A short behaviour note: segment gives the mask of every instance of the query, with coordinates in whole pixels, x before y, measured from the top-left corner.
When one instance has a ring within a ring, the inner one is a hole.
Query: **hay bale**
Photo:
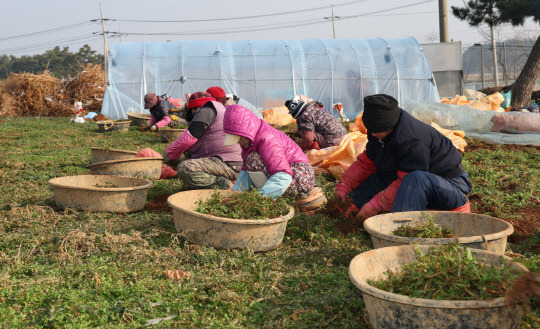
[[[104,72],[101,65],[93,64],[88,64],[76,77],[69,81],[64,86],[65,90],[64,94],[70,104],[72,104],[77,101],[83,102],[83,110],[90,112],[99,112],[101,109],[106,87],[105,73]]]
[[[83,110],[88,111],[100,112],[106,87],[105,76],[100,65],[88,64],[75,78],[62,81],[52,76],[49,71],[45,71],[41,74],[22,73],[18,74],[13,73],[4,81],[0,85],[0,116],[52,116],[57,117],[73,115],[73,103],[80,100],[83,104]]]
[[[58,88],[59,81],[47,71],[39,75],[25,73],[16,74],[12,73],[6,80],[3,86],[4,95],[2,98],[8,100],[7,104],[1,104],[6,113],[13,114],[19,116],[50,116],[57,106],[53,98]]]
[[[15,116],[14,108],[15,110],[16,108],[16,101],[11,95],[5,88],[5,81],[0,81],[0,116],[8,117]]]

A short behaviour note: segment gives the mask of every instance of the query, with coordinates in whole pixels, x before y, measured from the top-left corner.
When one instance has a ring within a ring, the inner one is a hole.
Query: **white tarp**
[[[385,93],[393,96],[401,102],[412,99],[439,102],[439,97],[430,67],[422,49],[414,37],[399,39],[361,39],[253,40],[231,42],[211,41],[177,41],[157,43],[148,42],[132,43],[112,43],[109,50],[108,85],[101,113],[112,119],[127,118],[126,113],[133,112],[147,113],[142,106],[145,93],[167,94],[174,98],[184,98],[184,94],[203,91],[212,86],[220,86],[228,93],[235,94],[262,109],[280,106],[297,94],[303,94],[321,102],[330,110],[333,103],[342,102],[346,116],[353,118],[363,110],[363,97],[374,93]]]
[[[480,110],[468,105],[453,105],[449,104],[420,101],[406,101],[402,104],[402,108],[416,118],[426,123],[434,122],[446,129],[459,130],[465,131],[467,137],[483,140],[490,143],[499,144],[510,144],[531,145],[540,146],[540,132],[534,133],[517,133],[513,134],[497,132],[493,132],[492,129],[494,124],[492,120],[495,115],[522,116],[526,119],[530,119],[539,120],[540,114],[515,112],[509,113],[498,113],[494,111],[486,111]]]

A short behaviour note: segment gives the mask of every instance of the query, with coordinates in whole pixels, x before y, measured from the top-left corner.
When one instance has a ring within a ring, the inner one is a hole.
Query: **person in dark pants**
[[[391,212],[418,211],[429,209],[470,212],[468,197],[471,191],[471,184],[468,174],[463,168],[461,155],[449,139],[430,126],[416,119],[398,106],[398,101],[385,93],[365,97],[362,120],[367,129],[368,141],[365,151],[358,156],[356,161],[344,172],[336,186],[336,193],[343,202],[349,197],[353,203],[345,212],[346,216],[360,222],[383,211]]]

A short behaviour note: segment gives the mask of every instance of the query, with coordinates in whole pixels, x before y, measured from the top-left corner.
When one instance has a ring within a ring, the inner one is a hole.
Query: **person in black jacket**
[[[356,213],[355,220],[362,221],[383,211],[399,212],[406,211],[419,211],[428,209],[470,212],[467,195],[471,192],[471,183],[468,175],[462,165],[462,157],[449,139],[430,126],[416,119],[398,106],[398,101],[385,93],[365,97],[362,120],[367,129],[368,141],[365,151],[358,156],[356,161],[344,172],[336,186],[336,193],[344,202],[349,196],[353,203],[345,213],[348,218]]]

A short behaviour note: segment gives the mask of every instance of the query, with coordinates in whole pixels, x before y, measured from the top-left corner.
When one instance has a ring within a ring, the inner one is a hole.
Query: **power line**
[[[359,15],[346,16],[342,16],[341,19],[349,19],[354,18],[371,15],[380,13],[392,10],[394,10],[406,8],[422,4],[429,2],[431,2],[434,0],[426,0],[424,1],[418,2],[411,4],[395,7],[387,9],[379,10],[368,13],[358,14]]]
[[[386,14],[374,14],[369,16],[408,16],[415,15],[430,14],[439,13],[436,11],[427,11],[425,12],[405,13]]]
[[[127,20],[117,19],[117,21],[124,22],[152,23],[182,23],[205,22],[223,21],[234,20],[238,20],[258,18],[287,15],[307,12],[330,8],[330,6],[323,6],[307,9],[303,9],[299,10],[267,14],[246,16],[225,18],[202,19],[165,21],[163,20]],[[345,6],[361,2],[365,2],[369,0],[358,0],[340,4],[332,5],[335,7]]]
[[[297,21],[293,24],[285,25],[281,24],[271,25],[267,25],[261,26],[261,25],[246,27],[239,29],[238,28],[214,30],[203,30],[183,32],[157,32],[153,33],[135,32],[122,32],[123,35],[195,35],[216,34],[237,33],[255,31],[259,31],[281,29],[293,27],[313,25],[322,23],[326,22],[322,20],[318,21],[315,21],[312,19],[301,21]]]
[[[154,33],[134,32],[122,32],[123,35],[196,35],[215,34],[238,33],[282,29],[304,26],[308,26],[328,22],[323,20],[306,19],[302,21],[295,21],[290,24],[283,24],[277,23],[274,25],[257,25],[248,27],[213,30],[203,30],[183,32],[158,32]],[[261,15],[256,15],[232,18],[194,20],[180,21],[158,21],[160,22],[193,22],[216,21],[255,18],[292,14],[329,8],[331,6],[325,6],[316,8],[280,13],[276,13]],[[102,19],[96,19],[89,22],[84,22],[42,31],[3,38],[0,41],[30,36],[34,36],[84,26],[102,20]],[[433,1],[427,0],[406,5],[349,16],[341,16],[340,19],[349,19],[378,14],[395,10],[414,6]],[[4,49],[3,52],[10,52],[34,49],[44,45],[52,45],[52,42],[37,45],[33,44],[32,46]],[[86,36],[87,37],[79,37],[67,40],[63,40],[55,41],[56,45],[61,42],[70,42],[80,40],[94,38]],[[105,21],[145,22],[149,22],[156,23],[157,21],[125,20],[109,19],[103,19]],[[368,0],[359,0],[335,5],[333,6],[344,6],[366,1]],[[113,36],[117,36],[118,32],[105,32]],[[380,14],[384,16],[390,14]]]
[[[172,32],[156,32],[152,33],[142,32],[129,32],[123,31],[122,34],[127,35],[196,35],[217,34],[238,33],[269,30],[284,29],[294,27],[314,25],[328,22],[321,20],[308,19],[303,21],[296,21],[291,24],[284,24],[278,23],[275,25],[258,25],[240,28],[236,28],[215,30],[200,30],[194,31]],[[356,18],[364,16],[367,16],[378,13],[415,6],[421,4],[433,1],[431,0],[426,0],[420,2],[371,12],[350,16],[341,16],[341,20]]]
[[[33,50],[47,48],[51,46],[60,46],[60,44],[65,44],[61,46],[65,46],[67,44],[72,43],[77,41],[88,40],[95,38],[95,36],[82,36],[74,38],[58,40],[54,41],[49,41],[39,44],[34,44],[31,46],[24,46],[4,49],[0,49],[0,53],[4,54],[7,53],[11,53],[26,50]]]
[[[24,34],[13,36],[2,38],[0,38],[0,41],[8,40],[17,38],[21,38],[25,37],[34,36],[55,32],[77,28],[85,26],[91,24],[90,22],[82,22],[80,23],[74,24],[56,28],[35,32]]]

